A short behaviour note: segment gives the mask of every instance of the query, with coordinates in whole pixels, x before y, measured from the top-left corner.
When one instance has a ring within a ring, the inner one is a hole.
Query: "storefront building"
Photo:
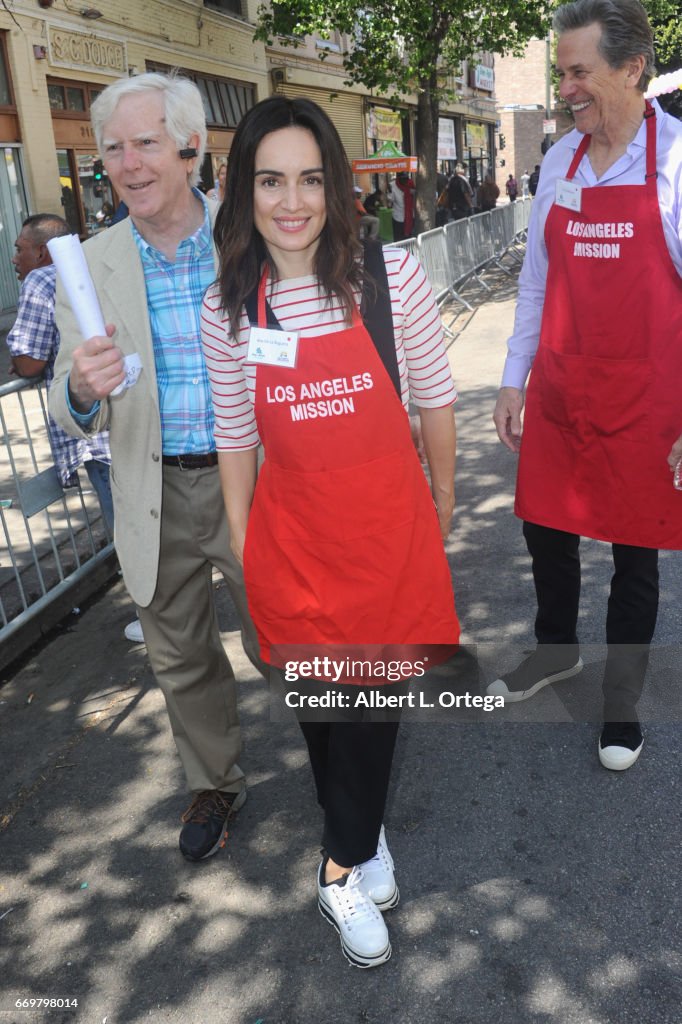
[[[416,153],[416,99],[409,97],[396,104],[368,93],[364,87],[346,85],[341,56],[349,41],[338,33],[328,41],[313,37],[300,38],[295,48],[274,44],[266,50],[273,91],[289,96],[305,96],[318,102],[332,118],[344,143],[349,160],[364,158],[377,151],[384,141],[393,141],[408,155]],[[443,84],[458,97],[456,102],[446,103],[441,106],[439,129],[438,171],[451,172],[457,162],[463,164],[474,183],[480,181],[488,170],[494,167],[494,137],[496,116],[493,57],[484,53],[474,62],[461,68],[457,74],[444,73]],[[319,60],[321,50],[325,52],[324,65]]]
[[[263,46],[252,41],[257,0],[115,0],[102,0],[101,7],[50,0],[14,0],[11,10],[0,6],[0,142],[5,158],[0,165],[0,215],[5,229],[0,234],[0,301],[5,309],[15,304],[17,289],[6,270],[15,236],[27,212],[59,212],[77,233],[84,238],[104,228],[117,200],[99,159],[90,122],[90,105],[103,88],[115,80],[148,70],[177,68],[196,82],[202,93],[209,128],[208,151],[201,175],[206,187],[211,186],[220,163],[226,158],[237,121],[250,106],[270,93]]]

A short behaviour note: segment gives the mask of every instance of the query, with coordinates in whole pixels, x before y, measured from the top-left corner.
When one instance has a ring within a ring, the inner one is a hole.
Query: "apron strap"
[[[265,271],[262,275],[259,283],[247,297],[244,302],[244,306],[246,310],[249,322],[253,326],[264,326],[270,329],[282,329],[267,300],[264,296],[264,289],[267,278],[267,274]],[[264,301],[264,324],[260,322],[259,312],[259,300]],[[267,263],[265,269],[267,272]]]
[[[566,180],[572,180],[584,155],[586,153],[591,141],[591,135],[585,135],[575,153],[572,161],[566,175]]]
[[[657,196],[657,189],[656,180],[658,176],[657,167],[656,113],[651,103],[647,100],[644,117],[646,125],[646,168],[645,183],[650,190]]]
[[[363,291],[361,305],[361,313],[364,324],[373,341],[376,350],[396,391],[398,398],[402,400],[400,377],[397,357],[388,279],[381,243],[374,239],[363,239],[365,276],[363,282]]]

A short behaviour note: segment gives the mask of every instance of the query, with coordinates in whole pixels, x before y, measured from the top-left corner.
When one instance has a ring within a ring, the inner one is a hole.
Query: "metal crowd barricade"
[[[455,285],[466,280],[474,270],[474,264],[468,222],[466,218],[446,224],[443,228],[452,278]],[[472,307],[460,296],[455,297],[471,311]]]
[[[442,227],[418,235],[418,255],[434,292],[439,307],[448,298],[452,298],[463,304],[471,310],[471,306],[456,292],[445,231]],[[454,333],[444,324],[445,333],[454,337]]]
[[[48,606],[84,580],[87,575],[113,555],[113,546],[94,491],[82,491],[78,474],[74,474],[74,485],[63,489],[54,466],[47,431],[47,414],[44,385],[33,381],[17,380],[0,387],[0,425],[2,429],[0,448],[0,521],[4,543],[0,551],[0,642],[10,641],[29,622],[39,618]]]
[[[495,215],[492,220],[493,236],[493,246],[495,251],[494,264],[506,273],[510,273],[501,261],[508,255],[516,262],[522,262],[516,251],[515,216],[515,203],[510,203],[494,211]]]
[[[457,291],[469,278],[474,278],[480,286],[490,292],[490,288],[481,275],[492,264],[509,274],[509,269],[501,262],[506,255],[517,263],[522,261],[521,246],[525,243],[532,200],[528,198],[500,206],[493,210],[462,219],[403,241],[389,244],[409,251],[422,263],[439,305],[451,297],[471,311],[472,307]],[[446,328],[448,334],[454,333]]]
[[[527,239],[527,231],[532,205],[532,200],[529,196],[518,201],[512,205],[514,209],[514,228],[516,241],[524,244]]]
[[[409,252],[418,259],[420,258],[418,240],[416,237],[414,237],[400,241],[385,243],[394,248],[400,248]]]
[[[489,287],[480,275],[494,260],[496,255],[494,243],[493,226],[493,213],[497,214],[496,210],[475,215],[467,219],[473,266],[472,273],[480,285],[489,291]]]

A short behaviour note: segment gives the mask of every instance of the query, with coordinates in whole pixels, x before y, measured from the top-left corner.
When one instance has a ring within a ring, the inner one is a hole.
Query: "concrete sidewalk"
[[[225,640],[240,682],[249,800],[234,822],[225,850],[202,865],[187,864],[177,852],[178,820],[187,800],[162,701],[142,648],[132,648],[121,637],[129,612],[121,582],[73,619],[0,688],[0,730],[3,770],[0,782],[0,1013],[0,1023],[61,1022],[136,1024],[149,1020],[188,1024],[664,1024],[682,1023],[682,959],[679,942],[680,746],[677,720],[649,725],[642,759],[622,776],[601,770],[596,757],[598,726],[586,716],[572,715],[570,700],[545,691],[532,704],[535,722],[497,711],[476,722],[455,714],[446,722],[408,721],[401,727],[386,825],[403,901],[388,917],[394,956],[382,969],[359,972],[342,958],[337,937],[316,910],[315,881],[321,823],[302,740],[295,722],[271,720],[267,687],[243,656],[224,586],[217,591]],[[449,349],[459,395],[458,511],[448,550],[466,642],[479,644],[484,678],[532,643],[533,594],[527,555],[512,509],[515,462],[494,436],[491,414],[514,309],[515,281],[495,273],[494,290],[474,312],[456,317],[462,332]],[[677,556],[662,559],[663,600],[653,675],[677,706],[681,586]],[[602,639],[610,556],[604,545],[586,544],[581,638],[594,645]],[[13,1009],[16,998],[78,999],[78,1009],[35,1013]],[[583,675],[564,684],[568,695],[598,694],[599,665],[595,655]]]

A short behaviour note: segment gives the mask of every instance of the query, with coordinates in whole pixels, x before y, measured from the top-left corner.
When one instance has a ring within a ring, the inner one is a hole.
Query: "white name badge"
[[[576,212],[580,212],[581,208],[581,201],[582,187],[574,182],[562,179],[556,181],[556,187],[555,200],[557,205]]]
[[[289,332],[252,326],[250,330],[246,361],[250,363],[261,364],[295,369],[297,356],[298,332]]]

